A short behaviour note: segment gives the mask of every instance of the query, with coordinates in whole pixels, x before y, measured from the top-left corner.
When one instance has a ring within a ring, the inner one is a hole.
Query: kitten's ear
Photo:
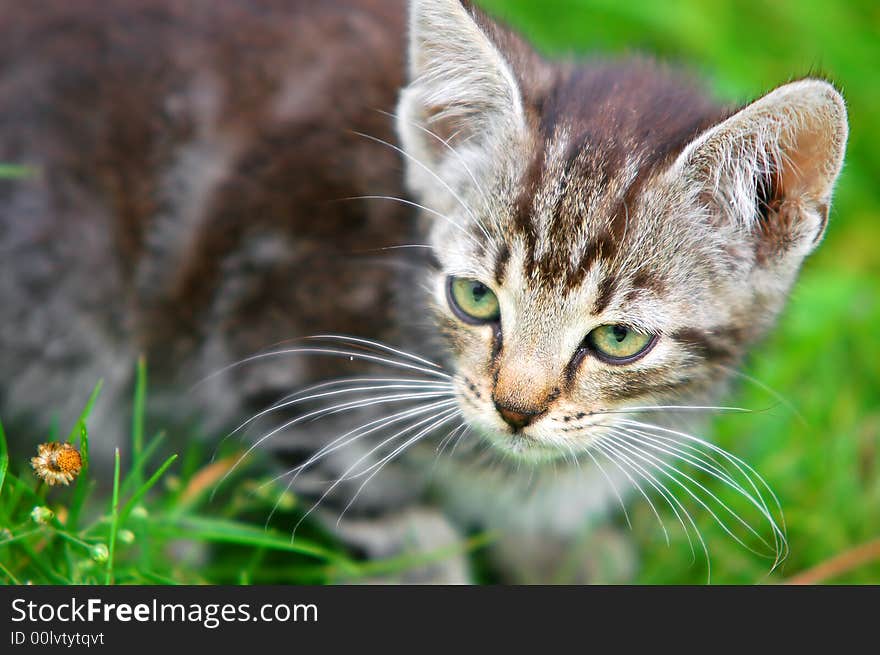
[[[696,182],[703,194],[757,238],[757,252],[764,257],[789,253],[803,257],[816,245],[824,232],[832,191],[842,166],[848,131],[846,107],[840,94],[828,82],[808,79],[781,86],[707,131],[686,147],[672,170],[684,174],[689,183]]]
[[[412,157],[436,172],[451,154],[450,148],[489,152],[524,130],[523,103],[516,79],[507,61],[461,0],[410,0],[409,83],[402,93],[398,108],[398,129],[404,150]],[[407,165],[409,181],[417,190],[429,183],[424,170],[410,161]]]

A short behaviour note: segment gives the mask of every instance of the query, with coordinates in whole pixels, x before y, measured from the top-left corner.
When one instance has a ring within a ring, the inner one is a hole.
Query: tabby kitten
[[[46,407],[61,407],[69,420],[83,402],[78,393],[104,376],[106,393],[92,426],[96,447],[124,446],[124,413],[136,357],[146,352],[156,393],[150,413],[166,426],[199,419],[205,431],[253,428],[250,448],[277,449],[292,464],[283,481],[315,502],[314,516],[339,522],[340,533],[373,556],[446,544],[468,529],[495,529],[494,561],[507,581],[549,581],[572,552],[578,579],[590,579],[590,554],[571,546],[626,494],[666,506],[704,549],[685,505],[710,511],[738,541],[757,536],[777,555],[785,547],[771,495],[747,464],[693,435],[747,349],[765,334],[782,307],[802,261],[822,238],[847,139],[846,109],[839,92],[821,79],[796,80],[737,110],[721,108],[678,73],[647,59],[584,63],[546,61],[520,38],[463,0],[410,0],[408,10],[401,0],[176,3],[160,0],[66,3],[0,3],[0,160],[29,164],[40,173],[27,180],[0,181],[0,302],[0,410],[5,421],[43,416]],[[689,465],[740,492],[752,519],[725,513],[711,490],[680,470]],[[466,581],[467,563],[453,559],[418,579]]]

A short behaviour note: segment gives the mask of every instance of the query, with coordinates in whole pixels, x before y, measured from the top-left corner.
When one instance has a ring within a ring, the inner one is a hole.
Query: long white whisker
[[[418,166],[438,181],[462,207],[483,233],[487,239],[491,238],[486,229],[477,218],[471,209],[451,186],[442,179],[437,173],[432,170],[422,162],[400,148],[388,142],[373,136],[363,133],[355,131],[354,134],[386,146],[396,151]]]
[[[613,410],[595,410],[589,413],[592,415],[615,414],[622,414],[640,412],[663,411],[663,412],[678,411],[711,411],[737,413],[753,413],[755,410],[745,408],[724,406],[701,406],[679,405],[658,405],[654,406],[626,407]]]
[[[340,350],[328,348],[307,348],[287,348],[253,355],[228,365],[204,378],[193,386],[191,390],[224,373],[248,363],[271,357],[296,354],[317,355],[327,355],[343,357],[347,357],[352,361],[359,359],[370,361],[387,365],[394,368],[401,368],[418,371],[427,375],[452,380],[452,376],[437,370],[426,368],[405,362],[395,361],[388,358],[376,356],[360,351]]]
[[[735,490],[752,504],[767,518],[772,518],[766,505],[757,501],[724,469],[713,459],[713,463],[707,461],[701,457],[701,453],[691,446],[686,450],[677,446],[673,440],[663,440],[644,432],[630,428],[619,427],[619,434],[628,436],[641,444],[649,446],[653,449],[681,460],[710,475]]]
[[[750,525],[714,494],[703,485],[687,474],[670,465],[660,458],[639,448],[616,436],[608,436],[613,442],[647,464],[651,464],[658,471],[674,482],[710,514],[719,526],[732,538],[744,548],[758,555],[762,554],[752,548],[730,529],[721,517],[701,498],[689,487],[678,479],[674,474],[681,475],[709,496],[766,546],[770,549],[770,544]]]
[[[389,443],[395,439],[418,427],[436,419],[437,415],[432,416],[410,425],[386,439],[356,460],[341,476],[326,489],[320,497],[305,513],[299,520],[293,529],[292,538],[293,539],[298,528],[301,524],[320,504],[352,471],[356,469],[359,464]]]
[[[461,433],[455,440],[450,451],[450,457],[453,457],[457,448],[460,443],[471,431],[471,426],[467,425]]]
[[[646,501],[649,505],[659,524],[663,532],[667,546],[671,545],[667,529],[659,513],[654,504],[638,482],[630,476],[627,470],[622,467],[615,459],[610,456],[609,452],[613,452],[612,448],[608,447],[607,441],[604,436],[592,444],[603,452],[610,461],[615,464],[618,468],[629,480]]]
[[[221,485],[238,467],[244,459],[271,437],[288,428],[309,419],[365,407],[391,402],[442,397],[447,397],[451,395],[450,391],[435,392],[396,394],[338,404],[327,408],[322,408],[294,418],[277,427],[253,443],[236,461],[217,483],[211,495],[212,499]]]
[[[444,452],[446,447],[450,444],[460,430],[461,430],[467,425],[466,421],[462,421],[455,429],[449,432],[441,441],[438,445],[436,451],[436,459]]]
[[[593,454],[589,448],[585,451],[608,483],[619,503],[625,518],[627,524],[630,530],[632,530],[632,524],[621,495],[617,487],[614,483],[601,464]]]
[[[766,481],[756,470],[741,459],[714,444],[684,432],[629,419],[620,419],[619,424],[645,429],[649,431],[656,436],[661,432],[675,436],[700,445],[717,454],[730,463],[748,482],[758,498],[769,514],[773,515],[767,507],[762,494],[755,483],[754,478],[763,486],[770,495],[779,513],[781,525],[777,525],[776,520],[771,520],[774,536],[774,541],[778,544],[777,557],[771,570],[775,569],[787,556],[788,552],[784,515],[781,505],[774,491]]]
[[[375,391],[395,389],[401,390],[406,389],[412,390],[416,389],[426,391],[451,391],[453,388],[451,384],[439,383],[411,384],[397,384],[393,383],[367,386],[359,386],[314,394],[302,397],[297,397],[277,403],[270,407],[259,412],[242,423],[226,436],[232,436],[254,421],[265,415],[296,404],[327,397],[358,392]]]
[[[339,199],[344,201],[355,200],[383,200],[396,202],[405,205],[415,207],[438,217],[446,221],[459,230],[476,245],[479,245],[476,240],[462,225],[445,214],[416,202],[394,196],[376,195],[362,195],[358,196],[350,196]]]
[[[458,415],[458,408],[453,408],[440,419],[422,430],[381,460],[356,476],[355,477],[362,475],[375,467],[375,471],[373,471],[359,487],[357,491],[344,508],[337,519],[337,526],[338,526],[348,509],[352,506],[366,486],[388,463],[422,438],[427,434],[433,431]]]
[[[433,138],[443,145],[445,148],[453,154],[466,172],[483,199],[484,203],[488,203],[488,196],[471,170],[463,156],[446,140],[428,128],[413,121],[406,120],[405,122],[413,127],[420,130]],[[394,113],[378,110],[381,113],[395,120],[404,120]]]
[[[283,397],[241,423],[234,429],[223,437],[214,451],[211,461],[213,462],[219,448],[230,438],[261,417],[288,406],[298,403],[330,395],[346,393],[357,391],[389,389],[389,388],[430,390],[453,389],[453,384],[432,380],[421,380],[410,378],[367,378],[349,377],[324,382],[304,388]],[[306,393],[350,383],[354,384],[363,383],[383,383],[372,387],[358,387],[346,389],[324,394],[319,394],[303,397]]]
[[[707,566],[711,567],[708,548],[695,522],[690,514],[673,493],[649,471],[640,465],[602,437],[599,445],[607,449],[626,464],[636,473],[656,490],[672,510],[681,525],[688,542],[692,557],[692,565],[696,560],[696,553],[690,532],[679,512],[679,508],[692,527],[699,540],[707,562]]]
[[[789,410],[804,426],[808,425],[808,421],[804,417],[793,404],[778,392],[759,380],[740,371],[735,368],[719,364],[717,366],[727,373],[741,378],[754,385],[769,394],[776,400]]]
[[[384,351],[393,354],[408,358],[420,363],[442,370],[444,369],[440,364],[406,351],[378,342],[364,338],[344,335],[328,334],[320,334],[306,337],[303,339],[310,340],[315,340],[319,339],[340,341],[347,344],[358,344],[370,346]]]
[[[301,472],[331,453],[367,436],[372,433],[408,418],[454,405],[456,401],[445,400],[421,407],[413,408],[371,421],[355,428],[335,439],[310,456],[307,461],[279,475],[265,483],[261,487],[274,483],[286,477],[290,477],[285,488],[285,492],[289,491]],[[267,526],[270,522],[277,509],[283,494],[280,494],[266,521]]]
[[[373,421],[353,430],[338,438],[318,451],[311,459],[287,473],[293,473],[294,479],[311,464],[354,441],[406,419],[438,409],[443,409],[457,405],[455,400],[443,400],[428,405],[415,408]],[[349,437],[345,442],[338,443],[343,437]],[[359,431],[367,427],[371,428],[363,433]],[[351,436],[353,432],[357,434]]]

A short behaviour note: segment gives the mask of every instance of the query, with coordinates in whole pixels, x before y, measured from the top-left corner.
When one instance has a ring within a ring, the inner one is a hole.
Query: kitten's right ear
[[[490,153],[523,132],[525,124],[522,97],[510,65],[460,0],[410,0],[409,84],[402,92],[397,112],[397,125],[403,147],[407,154],[436,173],[440,171],[454,148],[462,155],[463,151]],[[426,185],[438,185],[418,164],[407,161],[407,178],[413,190],[426,191]]]
[[[687,180],[690,188],[699,193],[754,238],[757,252],[777,258],[792,255],[797,262],[814,247],[824,232],[832,191],[842,167],[848,132],[847,114],[843,97],[830,83],[816,79],[806,79],[781,86],[705,132],[683,150],[671,172]]]

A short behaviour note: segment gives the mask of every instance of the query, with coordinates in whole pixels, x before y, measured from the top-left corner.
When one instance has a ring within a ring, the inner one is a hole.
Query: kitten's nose
[[[502,419],[516,431],[520,430],[530,424],[532,420],[543,413],[543,411],[528,411],[520,408],[514,409],[507,407],[496,402],[495,406]]]

